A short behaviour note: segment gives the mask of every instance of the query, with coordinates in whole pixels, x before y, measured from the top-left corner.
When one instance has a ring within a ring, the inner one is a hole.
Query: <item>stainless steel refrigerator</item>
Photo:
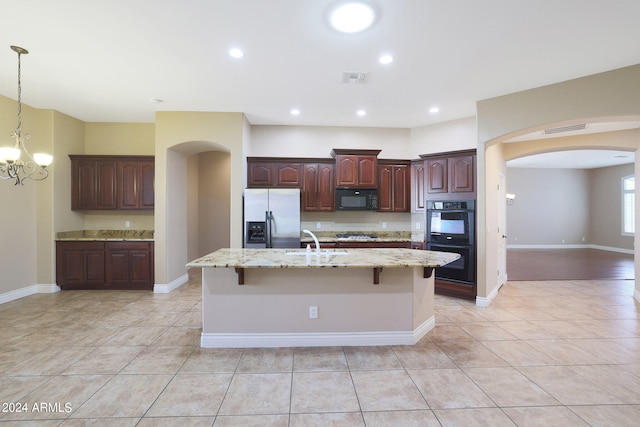
[[[245,189],[244,196],[244,217],[245,225],[244,248],[300,248],[300,188],[287,189],[279,188],[265,188],[263,189]]]

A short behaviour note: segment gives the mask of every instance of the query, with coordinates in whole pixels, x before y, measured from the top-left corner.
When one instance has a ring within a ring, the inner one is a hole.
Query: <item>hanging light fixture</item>
[[[21,54],[29,54],[26,49],[16,46],[10,46],[18,55],[18,118],[17,129],[10,135],[15,139],[15,143],[13,147],[10,146],[0,147],[0,178],[15,180],[15,185],[23,185],[25,179],[37,180],[37,181],[46,179],[49,174],[47,168],[52,162],[53,158],[51,155],[43,153],[36,153],[32,156],[28,151],[25,144],[25,140],[30,138],[30,135],[22,132],[21,125],[21,114],[22,110],[21,97]]]

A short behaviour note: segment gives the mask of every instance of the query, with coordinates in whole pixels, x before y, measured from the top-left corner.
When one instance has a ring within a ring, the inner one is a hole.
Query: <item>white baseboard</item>
[[[636,288],[634,291],[634,299],[640,303],[640,290]]]
[[[392,345],[412,345],[416,343],[435,327],[435,317],[432,316],[413,331],[362,332],[330,333],[201,333],[201,348],[237,348],[292,347],[339,346],[369,346]]]
[[[615,252],[630,254],[634,254],[634,250],[630,249],[620,248],[600,245],[590,244],[508,244],[506,249],[586,249],[594,249]]]
[[[38,284],[14,290],[0,294],[0,304],[2,304],[19,299],[21,298],[39,293],[52,293],[60,291],[60,288],[55,284]]]
[[[153,288],[154,293],[168,293],[176,289],[188,281],[188,274],[184,274],[171,282],[167,284],[154,284],[154,290]]]
[[[476,306],[485,308],[489,307],[491,303],[497,296],[500,288],[506,283],[507,279],[505,274],[505,281],[500,281],[498,285],[491,291],[487,297],[476,296]]]

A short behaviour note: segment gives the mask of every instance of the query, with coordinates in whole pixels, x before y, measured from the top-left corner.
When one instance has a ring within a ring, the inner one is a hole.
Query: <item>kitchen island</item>
[[[221,249],[187,264],[188,268],[202,268],[202,310],[203,320],[201,347],[274,347],[297,346],[402,345],[415,345],[435,324],[433,303],[434,299],[434,269],[457,259],[458,254],[408,249],[362,249],[307,251],[303,249]]]

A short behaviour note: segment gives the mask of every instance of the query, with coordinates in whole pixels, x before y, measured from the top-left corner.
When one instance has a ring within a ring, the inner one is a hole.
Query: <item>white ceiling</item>
[[[612,166],[633,163],[635,159],[635,153],[629,152],[610,150],[573,150],[571,151],[564,151],[545,153],[519,158],[507,162],[507,167],[530,168],[557,168],[580,169],[588,169]]]
[[[39,108],[52,108],[85,121],[153,122],[155,110],[245,112],[252,124],[279,124],[412,127],[475,115],[475,101],[635,64],[640,61],[640,0],[370,0],[378,9],[378,20],[372,28],[360,34],[339,34],[326,25],[326,13],[335,0],[23,0],[3,3],[0,39],[0,94],[16,99],[17,56],[8,46],[18,44],[31,52],[22,58],[23,102]],[[368,71],[367,83],[349,86],[340,82],[343,71]],[[230,58],[226,51],[234,45],[243,48],[247,54],[240,60]],[[391,53],[395,60],[385,67],[376,61],[382,53]],[[357,108],[365,108],[369,114],[363,118],[354,115]],[[432,115],[426,110],[437,104],[442,112]],[[288,113],[293,106],[303,113],[295,118]],[[151,97],[165,100],[160,105],[149,102]]]

